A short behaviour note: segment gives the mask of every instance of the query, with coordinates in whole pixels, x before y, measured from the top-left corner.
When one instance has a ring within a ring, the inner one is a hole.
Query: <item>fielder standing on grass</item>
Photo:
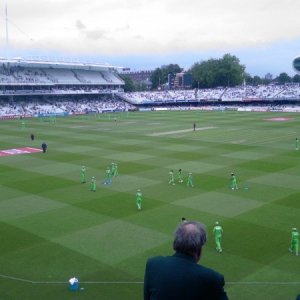
[[[216,248],[217,252],[222,253],[222,248],[221,244],[223,232],[223,230],[221,224],[220,226],[218,220],[215,224],[213,231],[213,233],[215,238]]]
[[[237,180],[235,173],[231,173],[231,188],[232,190],[236,190],[238,189]]]
[[[190,187],[194,187],[193,183],[193,179],[192,174],[190,171],[188,174],[187,183],[187,187],[192,186]]]
[[[182,169],[179,169],[178,172],[178,181],[179,183],[183,183],[183,180]]]
[[[141,210],[142,208],[142,193],[140,189],[138,189],[136,195],[136,205],[138,210]]]
[[[300,139],[296,138],[295,143],[295,149],[298,150],[299,150],[299,140]]]
[[[174,177],[174,173],[173,170],[170,170],[169,175],[169,185],[175,185]]]
[[[298,256],[299,252],[298,253],[299,249],[299,233],[296,228],[292,228],[291,239],[291,244],[289,250],[289,251],[297,256]]]
[[[111,180],[112,176],[111,173],[111,169],[108,167],[107,166],[106,173],[106,179],[105,184],[109,185],[110,183],[111,185]]]
[[[115,173],[115,164],[116,163],[112,162],[111,167],[111,173],[113,177]]]
[[[119,175],[118,170],[118,165],[119,164],[115,163],[114,162],[115,168],[113,176],[115,177]]]
[[[90,189],[93,193],[94,192],[96,191],[96,181],[95,177],[92,177],[91,180],[90,185]]]
[[[82,166],[80,173],[80,177],[82,185],[84,183],[86,183],[86,170],[85,166]]]

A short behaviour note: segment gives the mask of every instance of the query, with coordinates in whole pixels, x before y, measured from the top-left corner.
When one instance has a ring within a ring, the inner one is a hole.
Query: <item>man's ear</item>
[[[200,248],[195,255],[195,259],[197,263],[199,260],[200,260],[202,252],[202,248]]]

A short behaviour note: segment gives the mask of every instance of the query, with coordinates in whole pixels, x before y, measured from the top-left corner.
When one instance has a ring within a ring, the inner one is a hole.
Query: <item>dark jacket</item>
[[[224,276],[211,269],[207,268],[196,263],[195,259],[191,256],[177,252],[172,256],[164,257],[160,256],[148,259],[146,267],[144,282],[144,300],[220,300],[218,299],[226,300],[228,299],[225,291],[224,290]]]

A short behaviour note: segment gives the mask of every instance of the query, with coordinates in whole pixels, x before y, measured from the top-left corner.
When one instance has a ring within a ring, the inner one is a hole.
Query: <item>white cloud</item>
[[[189,0],[185,1],[179,0],[92,0],[86,1],[80,0],[9,0],[8,4],[9,20],[9,39],[12,46],[23,48],[45,49],[76,53],[96,53],[100,55],[147,54],[164,54],[179,51],[202,51],[212,49],[219,49],[256,47],[276,41],[291,39],[299,37],[300,20],[299,16],[300,3],[296,0]]]

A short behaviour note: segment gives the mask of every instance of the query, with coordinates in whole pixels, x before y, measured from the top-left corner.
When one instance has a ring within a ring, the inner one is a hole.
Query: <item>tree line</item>
[[[271,74],[268,74],[263,78],[257,75],[253,76],[246,72],[246,67],[240,63],[240,60],[235,55],[225,54],[222,58],[216,59],[213,58],[199,62],[194,63],[188,71],[186,72],[191,74],[193,79],[192,88],[206,88],[227,87],[231,87],[245,84],[252,85],[269,84],[273,82],[278,84],[293,83],[300,83],[300,76],[298,73],[291,78],[287,73],[283,72],[273,79]],[[165,85],[168,81],[168,74],[181,72],[184,70],[177,64],[171,64],[154,69],[150,78],[152,85],[152,89],[155,90]],[[124,91],[135,91],[144,90],[147,88],[141,83],[135,83],[128,75],[120,74],[125,83]]]

